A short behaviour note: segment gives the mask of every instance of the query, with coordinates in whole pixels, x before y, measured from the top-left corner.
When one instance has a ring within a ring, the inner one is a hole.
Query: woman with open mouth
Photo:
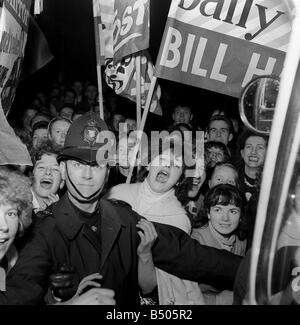
[[[170,148],[165,150],[152,159],[148,167],[148,174],[145,180],[141,183],[127,184],[121,184],[112,188],[107,197],[125,201],[130,204],[133,210],[147,219],[140,221],[137,225],[139,234],[141,241],[137,251],[139,258],[139,281],[141,292],[141,304],[158,304],[162,305],[179,304],[204,304],[204,300],[198,285],[196,282],[184,280],[163,271],[155,267],[152,259],[151,248],[156,239],[157,235],[151,221],[167,224],[177,227],[190,234],[191,230],[191,224],[186,212],[177,198],[175,194],[180,187],[184,185],[185,180],[184,171],[185,168],[182,155],[176,154],[174,149]],[[172,246],[168,248],[172,251]]]
[[[42,211],[48,206],[54,202],[58,201],[59,197],[56,193],[64,186],[64,182],[62,178],[59,165],[56,159],[57,154],[52,146],[50,142],[46,142],[33,156],[34,165],[33,174],[33,182],[32,186],[33,200],[33,206],[34,212]]]

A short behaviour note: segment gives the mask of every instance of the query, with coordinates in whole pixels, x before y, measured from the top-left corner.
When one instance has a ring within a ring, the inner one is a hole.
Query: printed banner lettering
[[[281,75],[285,53],[289,38],[291,27],[284,2],[277,0],[216,0],[212,1],[202,0],[173,0],[170,9],[156,65],[156,76],[163,78],[218,92],[235,97],[239,97],[244,86],[253,78],[260,75],[270,74]]]
[[[115,8],[114,31],[113,35],[114,53],[114,60],[117,61],[126,56],[148,48],[149,46],[149,0],[115,0]]]
[[[118,62],[125,56],[147,49],[149,46],[149,26],[150,22],[149,15],[149,0],[93,0],[93,7],[97,52],[97,58],[101,65],[105,64],[104,59],[113,58],[114,62]]]

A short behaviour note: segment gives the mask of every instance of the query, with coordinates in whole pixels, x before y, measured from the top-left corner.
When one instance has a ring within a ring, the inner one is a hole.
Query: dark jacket
[[[133,211],[127,204],[119,201],[101,200],[99,206],[98,211],[101,216],[101,242],[97,240],[91,229],[78,218],[77,213],[65,195],[61,200],[53,205],[53,213],[49,213],[44,219],[39,222],[34,230],[33,235],[22,251],[18,261],[7,277],[7,292],[0,292],[0,304],[37,304],[41,302],[49,286],[49,275],[56,272],[59,264],[66,263],[74,267],[77,277],[77,284],[84,277],[92,273],[98,272],[103,276],[102,287],[114,289],[117,305],[133,305],[138,304],[137,249],[139,239],[136,230],[136,223],[140,216]],[[179,277],[192,280],[229,286],[233,285],[234,277],[241,259],[230,253],[201,245],[181,230],[171,226],[154,223],[158,234],[158,240],[153,249],[154,263],[160,268]]]

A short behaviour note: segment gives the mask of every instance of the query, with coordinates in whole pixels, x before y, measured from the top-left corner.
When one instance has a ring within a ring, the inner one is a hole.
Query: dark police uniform
[[[139,242],[139,237],[136,230],[136,223],[141,217],[125,202],[101,199],[94,214],[98,215],[93,226],[83,221],[78,211],[70,201],[67,192],[63,198],[46,211],[36,226],[30,239],[23,249],[15,266],[7,276],[7,292],[0,292],[0,304],[37,304],[41,302],[49,286],[49,275],[57,271],[58,266],[63,263],[73,267],[75,271],[76,285],[84,277],[92,273],[98,272],[103,276],[102,287],[115,290],[116,305],[139,305],[138,286],[138,264],[137,249]],[[232,288],[235,275],[241,258],[228,252],[201,245],[180,229],[167,225],[154,223],[159,238],[153,248],[153,256],[155,265],[167,272],[182,278],[209,284],[222,288]],[[82,135],[80,128],[74,122],[72,126]],[[67,153],[71,157],[71,149]],[[96,115],[92,118],[97,120]]]

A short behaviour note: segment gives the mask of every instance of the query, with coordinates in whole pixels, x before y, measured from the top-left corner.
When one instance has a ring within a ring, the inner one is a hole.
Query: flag
[[[95,28],[97,53],[97,60],[100,60],[102,65],[105,64],[104,59],[112,58],[116,63],[124,57],[146,49],[149,47],[149,33],[150,19],[149,0],[93,0],[93,11]]]
[[[257,76],[274,74],[280,76],[282,69],[291,28],[286,1],[278,0],[248,0],[244,1],[230,0],[215,1],[183,0],[172,0],[159,53],[156,63],[156,77],[167,79],[232,96],[239,97],[246,84]]]
[[[149,4],[149,0],[115,0],[115,6],[114,29],[113,37],[114,59],[116,62],[120,60],[124,57],[146,49],[149,47],[149,31],[150,23]]]
[[[97,63],[101,65],[105,65],[105,58],[113,58],[113,43],[114,9],[114,0],[93,0],[93,5],[94,25],[95,31],[96,45]]]
[[[150,56],[146,50],[149,46],[149,35],[150,17],[149,0],[93,0],[93,8],[96,40],[97,56],[97,60],[98,64],[105,65],[104,76],[107,84],[119,95],[136,102],[137,87],[136,82],[136,60],[137,56],[141,56],[141,107],[145,108],[147,97],[152,79],[154,75],[154,67],[151,61]],[[161,91],[159,86],[157,86],[151,103],[150,111],[161,116],[162,112],[159,102]]]
[[[30,157],[26,147],[16,135],[5,118],[8,114],[15,96],[16,89],[21,71],[22,64],[24,57],[29,20],[31,0],[27,0],[11,1],[5,0],[1,2],[2,5],[0,13],[0,101],[0,165],[10,164],[23,165],[32,165]],[[21,9],[22,14],[19,13]]]
[[[0,109],[0,165],[5,165],[9,164],[16,165],[25,165],[32,166],[31,159],[26,146],[16,135],[14,131],[7,121],[2,109]]]
[[[133,101],[137,100],[136,99],[136,57],[139,56],[141,57],[141,104],[142,108],[145,108],[147,98],[150,86],[154,73],[154,67],[151,61],[150,56],[146,50],[123,58],[120,62],[114,63],[113,59],[107,59],[105,67],[105,78],[106,82],[118,95],[123,96]],[[150,108],[150,112],[158,115],[162,115],[162,110],[159,101],[161,94],[160,87],[157,85],[155,92],[154,92]]]
[[[28,36],[25,51],[25,55],[22,67],[22,73],[21,71],[20,81],[25,79],[36,71],[40,69],[50,62],[54,57],[49,48],[48,43],[44,34],[31,14],[29,20]]]

